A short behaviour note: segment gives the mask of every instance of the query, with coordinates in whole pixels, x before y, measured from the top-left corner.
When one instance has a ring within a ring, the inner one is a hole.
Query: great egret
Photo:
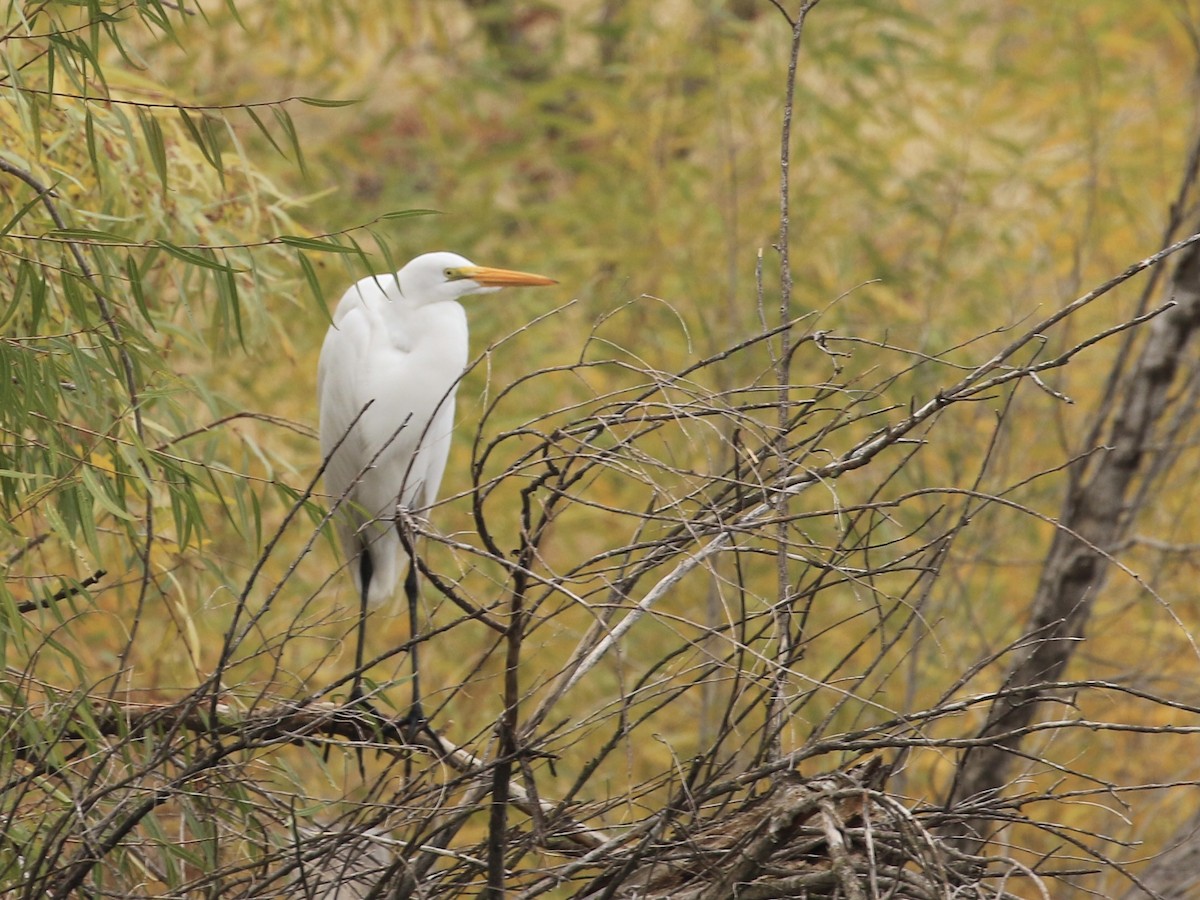
[[[360,699],[367,612],[391,598],[396,588],[402,544],[398,533],[397,506],[420,512],[434,503],[447,461],[453,425],[456,387],[468,361],[468,331],[465,311],[457,301],[466,295],[493,292],[507,286],[555,284],[554,280],[539,275],[475,265],[457,253],[437,252],[418,256],[394,274],[365,277],[349,288],[338,304],[322,347],[318,370],[319,431],[328,494],[345,500],[335,523],[361,603],[352,700]],[[415,565],[411,559],[405,585],[413,640],[417,634],[417,582]],[[411,646],[413,704],[409,721],[422,722],[417,644]]]

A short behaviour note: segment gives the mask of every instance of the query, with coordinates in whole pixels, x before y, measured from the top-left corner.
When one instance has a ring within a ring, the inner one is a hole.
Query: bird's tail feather
[[[399,578],[400,566],[399,555],[402,549],[394,524],[385,520],[371,522],[339,522],[340,535],[357,592],[360,596],[365,584],[368,603],[372,608],[377,608],[388,602],[394,595]]]

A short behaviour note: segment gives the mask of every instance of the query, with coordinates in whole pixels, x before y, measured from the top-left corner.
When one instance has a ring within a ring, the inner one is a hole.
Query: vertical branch
[[[512,772],[521,751],[517,735],[519,720],[520,690],[519,665],[525,627],[528,616],[525,601],[529,586],[529,575],[544,528],[549,522],[555,498],[563,495],[556,493],[547,501],[537,525],[533,523],[532,507],[534,494],[552,477],[559,473],[549,465],[545,471],[521,490],[521,528],[522,540],[517,562],[512,572],[512,593],[510,603],[510,619],[505,635],[504,707],[498,723],[498,747],[492,782],[492,802],[490,810],[487,843],[487,883],[484,895],[492,900],[501,900],[505,895],[507,835],[507,813]]]
[[[497,761],[493,771],[492,798],[489,819],[487,847],[487,883],[485,896],[494,900],[501,900],[505,895],[507,835],[507,811],[509,800],[509,784],[518,751],[516,732],[518,723],[520,682],[518,669],[523,634],[527,613],[524,607],[525,592],[527,588],[526,569],[524,564],[513,573],[513,589],[510,608],[510,620],[505,639],[504,709],[499,720]],[[522,558],[528,557],[531,543],[527,540],[522,550]],[[528,523],[528,498],[525,498],[523,517]]]
[[[779,756],[786,705],[787,670],[793,655],[790,583],[787,547],[788,492],[779,491],[775,497],[778,589],[774,612],[777,640],[774,682],[768,708],[766,733],[770,739],[769,757]],[[790,232],[790,177],[791,139],[796,75],[805,19],[820,0],[806,0],[795,19],[787,18],[793,27],[781,131],[780,180],[780,217],[778,249],[780,256],[780,292],[779,325],[792,321],[792,277],[789,248]],[[778,390],[777,427],[778,446],[783,449],[789,422],[792,341],[790,328],[780,332],[780,353],[775,365]],[[781,469],[786,478],[787,460],[780,458]]]
[[[1171,393],[1178,370],[1187,363],[1187,350],[1200,326],[1200,253],[1194,243],[1182,251],[1167,291],[1176,306],[1154,320],[1136,363],[1115,399],[1112,422],[1102,453],[1097,453],[1090,473],[1071,481],[1058,521],[1059,527],[1045,558],[1026,630],[1027,637],[1004,677],[1005,692],[993,702],[980,736],[1009,735],[967,751],[960,761],[948,800],[953,805],[999,793],[1008,782],[1025,732],[1047,690],[1036,686],[1058,681],[1085,636],[1092,607],[1106,580],[1108,564],[1150,493],[1133,493],[1134,480],[1144,475],[1147,456],[1154,451],[1159,425],[1174,399]],[[988,837],[986,821],[972,819],[962,845],[974,853]],[[1177,206],[1181,208],[1195,177],[1190,163]],[[1107,414],[1107,399],[1099,414]]]

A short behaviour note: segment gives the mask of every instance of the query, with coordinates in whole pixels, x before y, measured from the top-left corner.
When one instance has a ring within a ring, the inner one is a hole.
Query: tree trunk
[[[1148,868],[1139,873],[1140,885],[1134,885],[1122,896],[1122,900],[1139,900],[1148,896],[1153,896],[1165,900],[1186,900],[1197,896],[1197,891],[1200,886],[1200,812],[1188,819],[1167,843],[1167,849],[1155,857]]]
[[[1189,341],[1200,322],[1200,250],[1194,245],[1183,251],[1168,288],[1177,306],[1155,319],[1136,365],[1126,383],[1108,439],[1090,472],[1072,482],[1041,574],[1025,639],[1016,653],[1002,686],[1012,691],[994,702],[980,736],[997,735],[995,743],[965,751],[947,802],[949,807],[994,794],[1008,784],[1024,735],[1011,733],[1028,727],[1047,692],[1036,686],[1058,680],[1084,636],[1092,606],[1103,585],[1109,561],[1139,511],[1141,502],[1131,502],[1132,488],[1154,436],[1155,427],[1169,406],[1169,392]],[[965,848],[977,850],[987,836],[987,823],[970,819]]]

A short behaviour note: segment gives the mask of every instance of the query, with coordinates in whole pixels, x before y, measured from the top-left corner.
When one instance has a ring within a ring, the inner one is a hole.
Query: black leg
[[[408,571],[405,579],[404,588],[409,610],[411,647],[410,652],[412,675],[412,705],[406,718],[409,725],[415,727],[423,726],[426,722],[421,703],[419,663],[417,636],[418,636],[418,585],[417,568],[415,562],[410,560]]]
[[[368,548],[363,545],[359,558],[359,567],[361,589],[360,594],[360,617],[358,622],[355,661],[355,674],[350,693],[350,700],[353,705],[364,697],[362,687],[366,632],[366,624],[369,611],[369,588],[373,574],[373,562]]]
[[[378,717],[378,713],[366,698],[362,687],[366,632],[366,624],[369,611],[369,589],[373,574],[373,564],[368,548],[362,545],[359,556],[360,594],[360,615],[357,627],[354,674],[348,701],[348,707],[361,707],[374,716]],[[363,753],[361,747],[356,749],[356,755],[360,777],[366,779]],[[324,755],[327,763],[329,758],[330,745],[326,745]]]

